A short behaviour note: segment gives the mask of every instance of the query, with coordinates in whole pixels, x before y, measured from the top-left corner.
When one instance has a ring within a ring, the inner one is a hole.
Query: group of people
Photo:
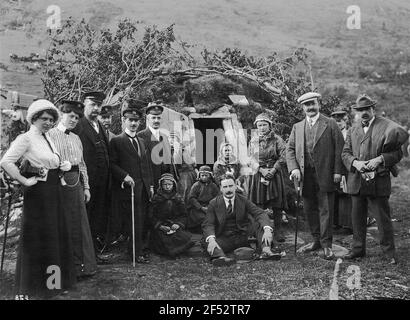
[[[145,106],[146,129],[139,131],[144,117],[138,102],[131,99],[124,101],[121,109],[122,133],[116,136],[110,132],[110,106],[101,106],[106,95],[101,92],[87,92],[82,101],[62,101],[58,107],[44,99],[34,101],[28,108],[27,120],[31,125],[29,131],[17,137],[1,160],[0,165],[13,178],[24,186],[24,206],[16,274],[16,293],[20,295],[50,295],[59,291],[48,288],[48,266],[58,266],[61,271],[61,291],[70,288],[77,280],[95,275],[98,264],[107,262],[100,253],[110,246],[125,244],[129,255],[135,257],[137,263],[150,263],[150,251],[171,257],[181,255],[194,245],[191,233],[203,233],[202,245],[215,266],[229,265],[236,261],[226,255],[239,248],[249,248],[249,237],[255,236],[261,259],[278,260],[281,255],[272,251],[273,240],[284,241],[281,227],[283,210],[288,210],[284,181],[290,178],[300,185],[305,214],[314,241],[303,248],[307,252],[323,249],[324,259],[332,259],[333,219],[339,219],[337,224],[350,226],[353,230],[353,247],[347,258],[363,257],[366,252],[366,220],[369,208],[377,222],[383,251],[393,264],[397,262],[388,199],[391,191],[390,174],[397,174],[395,166],[402,157],[401,145],[408,139],[408,133],[395,122],[375,115],[376,102],[366,95],[359,96],[354,107],[359,119],[347,131],[345,110],[336,109],[330,118],[320,113],[320,94],[310,91],[298,99],[307,117],[294,125],[287,143],[274,132],[274,123],[267,113],[259,114],[254,121],[258,133],[250,139],[247,163],[253,173],[245,176],[233,144],[221,143],[218,159],[212,168],[204,164],[197,171],[193,164],[173,162],[174,157],[182,147],[175,137],[165,135],[160,129],[164,105],[158,101]]]

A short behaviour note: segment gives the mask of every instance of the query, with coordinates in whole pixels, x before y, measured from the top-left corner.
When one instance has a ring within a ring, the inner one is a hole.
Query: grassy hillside
[[[140,21],[141,26],[155,24],[162,27],[175,22],[177,38],[197,46],[192,49],[197,55],[203,47],[212,48],[238,47],[256,55],[266,55],[273,51],[287,52],[296,47],[305,46],[312,50],[312,71],[319,91],[341,94],[344,103],[354,100],[358,93],[365,91],[375,95],[388,115],[404,122],[410,121],[408,103],[409,94],[405,88],[409,83],[410,57],[408,52],[410,4],[407,0],[359,0],[354,3],[360,6],[362,28],[358,30],[348,30],[346,24],[349,15],[345,10],[353,3],[349,0],[305,0],[255,0],[251,1],[237,0],[149,0],[129,1],[125,0],[109,1],[75,0],[71,1],[56,0],[52,3],[61,7],[63,20],[71,16],[84,18],[98,28],[112,27],[119,18],[128,17]],[[39,72],[29,72],[20,66],[9,63],[9,53],[28,55],[31,51],[43,55],[47,47],[46,26],[48,0],[3,0],[0,5],[1,19],[0,31],[2,74],[1,84],[9,88],[41,96],[42,90]]]

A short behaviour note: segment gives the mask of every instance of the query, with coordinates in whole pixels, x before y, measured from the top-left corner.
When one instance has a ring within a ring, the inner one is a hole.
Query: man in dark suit
[[[112,114],[113,106],[109,105],[106,105],[102,106],[101,111],[98,117],[98,119],[102,125],[109,140],[110,141],[115,135],[114,133],[110,131],[110,130],[112,123]]]
[[[84,117],[80,119],[77,125],[73,131],[80,137],[83,147],[83,153],[88,173],[91,197],[90,201],[87,204],[87,210],[91,232],[94,241],[95,249],[102,250],[105,246],[108,227],[109,207],[108,199],[110,194],[109,187],[110,180],[109,175],[109,163],[108,138],[103,127],[97,118],[101,111],[101,106],[106,94],[102,92],[89,92],[84,94]]]
[[[272,225],[266,212],[255,205],[242,195],[236,192],[237,187],[233,176],[227,175],[222,175],[220,182],[220,186],[221,194],[210,201],[204,222],[202,226],[205,243],[204,243],[211,258],[212,264],[216,266],[230,265],[236,261],[224,255],[240,247],[248,247],[249,214],[253,217],[257,226],[257,238],[259,246],[262,250],[262,258],[267,259],[280,260],[281,254],[275,254],[271,251],[272,235],[273,230]]]
[[[143,140],[148,152],[150,164],[152,172],[152,176],[154,183],[155,193],[158,188],[158,181],[163,173],[170,173],[171,155],[171,148],[167,136],[160,132],[161,121],[161,117],[164,107],[162,103],[158,101],[147,104],[146,112],[147,128],[137,133],[138,137]]]
[[[121,234],[126,238],[132,239],[132,232],[131,187],[134,188],[134,207],[136,263],[148,263],[149,259],[148,255],[143,253],[144,245],[147,241],[146,237],[148,229],[147,220],[149,200],[152,196],[152,190],[153,182],[149,165],[147,152],[143,140],[136,135],[138,129],[142,118],[142,114],[134,103],[130,100],[122,111],[122,120],[125,128],[123,133],[113,138],[110,142],[110,161],[113,180],[112,186],[113,192],[113,229],[117,234]],[[129,254],[132,255],[132,242],[130,239],[128,247]]]
[[[340,183],[343,164],[341,160],[341,154],[344,142],[342,134],[335,120],[320,114],[320,104],[318,100],[321,95],[312,91],[301,96],[298,101],[303,107],[306,118],[294,125],[288,142],[286,159],[291,179],[295,179],[301,183],[301,187],[305,213],[314,241],[304,248],[305,252],[313,251],[323,248],[324,259],[332,259],[334,255],[331,249],[332,243],[334,196],[336,185]]]
[[[352,195],[353,246],[350,253],[344,258],[351,259],[365,256],[366,250],[366,218],[369,209],[375,217],[380,235],[380,243],[384,254],[391,264],[398,263],[395,251],[394,236],[390,213],[390,209],[388,200],[391,193],[391,186],[390,173],[397,174],[394,167],[401,159],[403,155],[401,147],[408,138],[408,133],[396,123],[386,118],[375,116],[375,108],[376,102],[366,95],[360,95],[356,101],[354,108],[360,121],[356,122],[348,132],[342,155],[343,162],[349,172],[347,183],[347,192]]]

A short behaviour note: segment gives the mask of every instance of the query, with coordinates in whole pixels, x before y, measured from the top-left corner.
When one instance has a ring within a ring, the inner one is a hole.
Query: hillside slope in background
[[[123,0],[109,1],[75,0],[71,1],[55,0],[53,4],[60,6],[63,20],[71,16],[79,19],[84,18],[97,28],[114,27],[119,19],[126,17],[139,21],[141,26],[154,24],[163,27],[174,23],[177,38],[190,44],[194,44],[193,53],[198,55],[203,48],[218,49],[237,47],[255,55],[266,55],[274,51],[286,53],[297,47],[305,46],[312,51],[312,68],[315,84],[321,92],[339,94],[346,104],[360,92],[365,91],[374,94],[388,114],[395,118],[399,115],[405,123],[410,118],[408,106],[409,95],[407,88],[409,83],[410,63],[409,45],[410,13],[410,2],[405,0],[358,0],[355,4],[361,8],[361,30],[349,30],[346,25],[349,14],[345,11],[353,3],[349,0],[312,0],[308,1],[296,0],[283,1],[279,0],[145,0],[131,1]],[[43,56],[47,48],[46,24],[50,2],[45,0],[3,0],[0,5],[2,20],[0,27],[0,43],[1,83],[5,88],[23,91],[31,94],[42,95],[41,73],[19,68],[10,62],[9,54],[26,55],[35,52]]]

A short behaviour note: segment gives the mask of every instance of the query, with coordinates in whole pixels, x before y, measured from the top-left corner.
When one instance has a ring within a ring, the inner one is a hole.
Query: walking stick
[[[296,256],[297,248],[297,242],[298,226],[299,216],[298,212],[300,207],[300,181],[299,181],[296,179],[294,179],[295,188],[297,192],[297,198],[296,203],[297,207],[296,214],[296,219],[295,234],[294,249],[294,253]]]
[[[0,273],[0,277],[1,275],[2,277],[5,254],[6,245],[8,228],[9,222],[9,218],[11,209],[12,199],[12,195],[10,183],[8,183],[8,191],[9,195],[8,206],[6,214],[6,222],[4,231],[4,235],[2,251],[1,260]]]
[[[134,199],[134,187],[135,186],[131,185],[131,202],[132,220],[132,232],[133,250],[133,267],[135,267],[136,259],[135,240],[135,218]]]

